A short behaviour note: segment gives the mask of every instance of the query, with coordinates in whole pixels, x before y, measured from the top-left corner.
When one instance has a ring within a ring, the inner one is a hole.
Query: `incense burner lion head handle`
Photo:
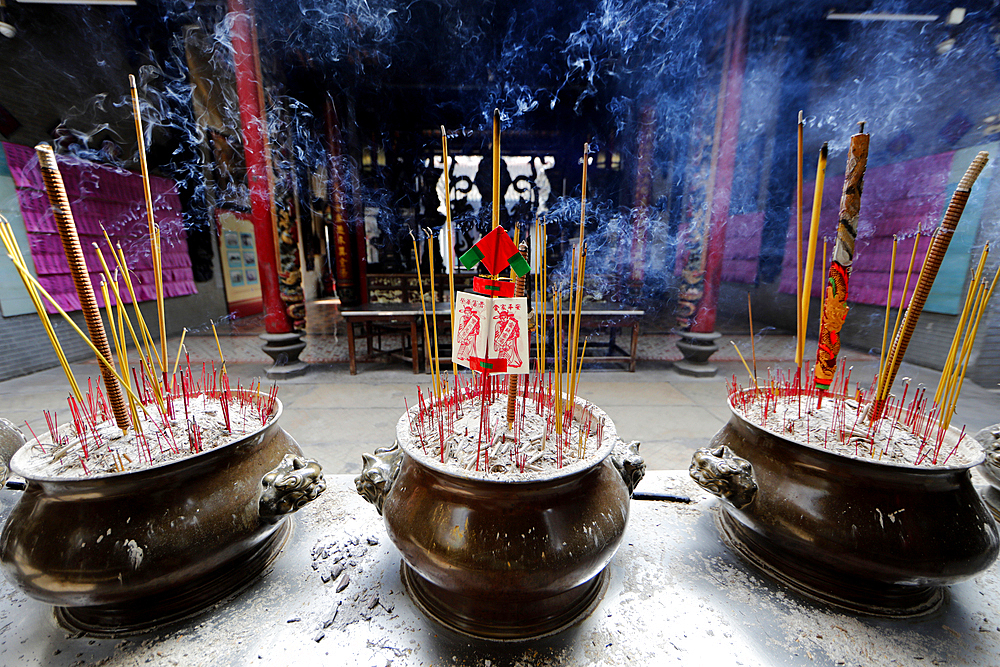
[[[373,504],[380,515],[382,514],[383,504],[391,489],[393,483],[399,473],[402,459],[402,454],[397,441],[392,446],[376,449],[374,455],[363,453],[363,469],[361,475],[355,478],[355,482],[358,493],[369,502]]]
[[[315,460],[292,454],[286,454],[278,466],[263,476],[261,483],[263,489],[259,504],[259,515],[265,521],[276,523],[285,515],[296,511],[319,496],[327,488],[321,465]]]
[[[26,441],[22,433],[13,423],[6,419],[0,418],[0,486],[2,488],[10,474],[9,463],[14,454]]]
[[[646,465],[639,452],[640,442],[632,441],[626,445],[623,441],[619,440],[610,457],[613,464],[622,477],[631,497],[636,487],[645,475]]]
[[[689,470],[691,477],[703,488],[713,494],[730,502],[736,509],[741,509],[753,502],[758,489],[750,462],[735,455],[731,449],[724,445],[698,449],[694,454]]]
[[[992,426],[985,428],[978,432],[974,437],[981,445],[984,451],[987,466],[991,466],[1000,470],[1000,423]]]

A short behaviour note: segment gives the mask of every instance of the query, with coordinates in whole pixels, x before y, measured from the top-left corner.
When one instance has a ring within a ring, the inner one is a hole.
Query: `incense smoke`
[[[780,275],[793,196],[794,118],[799,108],[807,111],[807,156],[827,140],[831,149],[829,178],[838,172],[856,122],[866,120],[873,139],[870,167],[995,139],[1000,127],[982,120],[994,114],[998,30],[985,10],[970,10],[961,23],[857,23],[827,21],[821,4],[603,0],[579,4],[372,0],[286,0],[258,3],[256,9],[276,170],[305,193],[314,174],[335,171],[351,182],[347,211],[351,225],[371,224],[371,247],[386,271],[413,270],[411,230],[425,246],[427,227],[437,236],[445,220],[431,194],[442,176],[428,156],[441,154],[438,135],[400,136],[401,117],[424,129],[446,124],[457,154],[488,156],[492,111],[500,109],[506,146],[517,146],[518,132],[560,132],[569,145],[545,147],[554,164],[545,172],[551,189],[534,211],[508,200],[503,218],[527,231],[538,211],[548,219],[551,265],[557,276],[564,274],[580,217],[580,147],[589,140],[609,166],[594,171],[587,202],[588,288],[594,297],[610,295],[653,311],[669,307],[683,260],[678,235],[708,204],[695,196],[709,169],[719,90],[727,64],[727,35],[736,35],[746,5],[745,56],[730,215],[764,211],[763,243],[754,282],[774,283]],[[158,6],[73,12],[94,36],[89,60],[97,79],[69,75],[74,84],[97,92],[67,113],[59,127],[63,152],[134,169],[137,161],[125,75],[139,73],[151,165],[180,184],[188,231],[208,235],[216,206],[248,207],[238,159],[227,174],[218,156],[240,150],[240,115],[232,84],[232,50],[224,8],[170,0]],[[473,201],[470,191],[454,203],[459,250],[474,243],[488,223],[489,196]],[[328,155],[323,116],[328,98],[334,103],[344,134],[338,158]],[[642,265],[640,285],[626,294],[616,286],[638,260]],[[637,154],[642,118],[651,118],[651,157]],[[862,208],[859,241],[870,236],[879,214]],[[649,201],[635,207],[636,173],[651,182]],[[877,2],[868,11],[900,12],[900,2]],[[38,57],[54,68],[69,67],[38,51],[18,57]],[[311,215],[326,205],[315,196],[302,204]],[[305,238],[309,264],[322,239]],[[968,91],[957,109],[954,90]],[[741,313],[741,303],[721,306]],[[379,151],[394,161],[379,163]],[[943,130],[939,119],[954,117]]]

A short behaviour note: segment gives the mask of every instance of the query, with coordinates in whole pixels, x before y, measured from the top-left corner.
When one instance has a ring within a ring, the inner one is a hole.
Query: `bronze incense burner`
[[[792,440],[749,422],[733,409],[733,415],[707,448],[695,452],[690,474],[702,487],[723,499],[716,513],[721,537],[732,549],[773,578],[806,595],[857,613],[897,617],[913,616],[934,610],[943,600],[943,587],[975,576],[993,563],[1000,549],[997,525],[973,486],[969,470],[982,460],[966,465],[919,467],[851,458]]]
[[[403,556],[402,577],[410,597],[426,614],[453,631],[493,640],[514,640],[556,633],[587,615],[599,601],[604,585],[604,570],[618,548],[627,523],[631,493],[646,471],[636,441],[626,446],[614,432],[609,418],[597,407],[578,399],[577,410],[587,410],[607,420],[605,442],[593,458],[534,479],[511,481],[482,479],[446,466],[404,446],[407,423],[405,414],[397,424],[397,444],[364,456],[364,471],[356,480],[357,490],[383,514],[387,533]]]
[[[326,488],[319,463],[303,458],[298,444],[278,425],[282,405],[276,401],[272,420],[265,427],[228,444],[175,461],[132,472],[94,475],[80,478],[43,478],[22,467],[29,448],[22,446],[10,461],[10,470],[26,479],[27,485],[0,535],[0,565],[8,579],[31,597],[54,606],[63,625],[95,635],[110,636],[136,633],[195,614],[237,593],[255,580],[279,554],[291,529],[288,515],[318,496]],[[24,440],[9,422],[0,422],[0,439],[6,456]]]

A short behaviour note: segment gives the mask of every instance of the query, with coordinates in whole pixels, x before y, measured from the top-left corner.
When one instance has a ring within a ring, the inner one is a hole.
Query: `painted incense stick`
[[[891,361],[886,371],[886,380],[882,385],[881,393],[876,397],[872,412],[872,420],[881,417],[885,402],[921,313],[953,235],[970,195],[973,185],[989,160],[988,152],[980,152],[970,165],[956,188],[942,222],[932,239],[899,333],[894,337],[889,356]]]
[[[36,149],[45,186],[84,316],[90,338],[103,357],[101,371],[117,425],[123,430],[127,430],[129,425],[124,398],[116,380],[113,369],[106,364],[111,355],[109,344],[90,279],[72,212],[60,172],[52,148],[45,144],[39,144]]]
[[[840,345],[840,333],[848,311],[847,301],[850,275],[852,270],[864,177],[867,164],[870,135],[864,133],[864,125],[862,121],[859,133],[851,137],[840,208],[837,236],[829,269],[821,318],[815,370],[815,382],[818,389],[828,390],[835,374]]]
[[[802,335],[798,342],[797,358],[804,358],[804,348],[811,295],[818,237],[818,232],[828,151],[828,147],[825,142],[820,151],[817,168],[813,204],[810,227],[808,248],[803,280],[800,323]]]

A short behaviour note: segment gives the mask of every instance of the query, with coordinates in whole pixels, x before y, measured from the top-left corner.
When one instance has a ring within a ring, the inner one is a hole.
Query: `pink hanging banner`
[[[129,267],[138,301],[155,300],[155,294],[146,210],[141,176],[129,171],[66,156],[58,156],[58,161],[99,305],[104,306],[100,291],[101,265],[92,244],[97,242],[109,266],[113,266],[113,259],[104,237],[103,228],[115,244],[121,244]],[[4,142],[3,147],[16,189],[19,204],[30,244],[30,251],[40,283],[64,310],[71,311],[81,309],[45,190],[34,148]],[[175,184],[167,178],[151,177],[150,182],[155,222],[160,226],[164,293],[167,298],[196,293],[181,214],[181,206]],[[130,301],[127,291],[122,288],[124,300]],[[56,312],[49,303],[49,312]]]

